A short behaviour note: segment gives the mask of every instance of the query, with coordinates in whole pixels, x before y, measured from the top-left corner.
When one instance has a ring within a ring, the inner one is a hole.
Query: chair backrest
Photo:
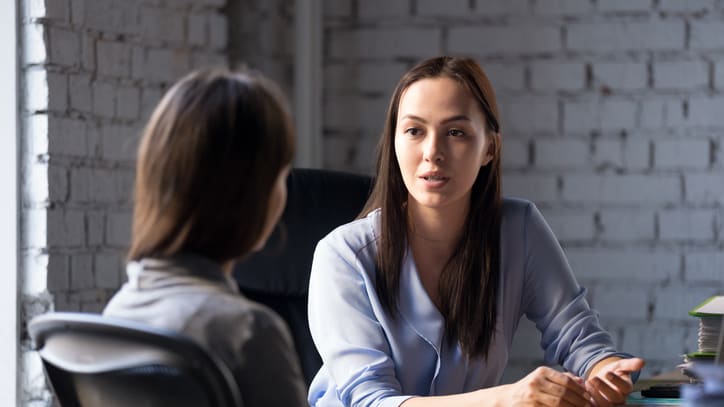
[[[147,326],[138,322],[116,319],[94,314],[60,312],[44,314],[32,319],[28,326],[29,333],[42,360],[47,379],[62,407],[91,406],[117,407],[126,406],[243,406],[238,386],[225,363],[188,338],[180,334]]]
[[[263,250],[235,266],[234,275],[242,292],[252,300],[265,304],[275,310],[289,325],[300,360],[305,379],[308,385],[321,366],[321,359],[313,343],[308,325],[307,312],[308,284],[313,255],[317,242],[336,227],[353,220],[362,209],[372,189],[372,178],[368,176],[327,170],[305,169],[293,169],[287,179],[288,195],[287,204],[281,219],[281,228],[277,228]]]

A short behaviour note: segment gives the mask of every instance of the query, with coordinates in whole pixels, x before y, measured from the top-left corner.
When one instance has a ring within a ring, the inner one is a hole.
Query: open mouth
[[[420,178],[422,178],[427,181],[444,181],[448,179],[447,177],[439,176],[424,176]]]

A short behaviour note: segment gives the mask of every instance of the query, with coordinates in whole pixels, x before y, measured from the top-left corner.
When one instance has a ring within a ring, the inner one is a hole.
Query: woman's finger
[[[585,403],[580,403],[576,404],[551,394],[540,392],[535,398],[536,405],[540,405],[552,407],[578,407],[586,405]]]
[[[571,404],[578,406],[584,405],[590,401],[590,396],[586,390],[582,381],[576,377],[568,374],[552,370],[546,376],[546,383],[543,384],[541,391],[554,396]]]
[[[645,366],[645,361],[640,358],[631,358],[629,359],[622,359],[616,362],[616,365],[614,369],[617,372],[630,373],[641,370]]]
[[[588,383],[589,390],[589,394],[590,393],[595,403],[596,407],[608,407],[612,405],[601,393],[590,379]]]
[[[626,395],[633,390],[633,386],[630,380],[612,372],[606,372],[605,379],[609,381],[611,385],[617,389],[621,393]]]
[[[616,389],[611,385],[599,377],[594,377],[589,380],[596,388],[610,403],[606,405],[611,405],[622,404],[625,400],[625,396],[623,395]]]

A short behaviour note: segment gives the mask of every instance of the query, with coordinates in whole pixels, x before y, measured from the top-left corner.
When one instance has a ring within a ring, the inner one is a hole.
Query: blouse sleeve
[[[315,251],[310,278],[308,311],[311,334],[324,363],[324,369],[334,383],[337,396],[344,406],[397,406],[411,396],[401,396],[401,387],[396,377],[390,348],[380,322],[375,315],[371,299],[376,297],[373,285],[363,264],[358,260],[355,252],[341,239],[327,237],[320,242]]]
[[[616,352],[611,337],[600,325],[597,312],[591,309],[586,299],[586,290],[578,284],[562,249],[552,231],[535,205],[530,203],[526,211],[525,220],[525,278],[522,305],[526,316],[535,323],[542,335],[541,340],[546,362],[560,364],[566,369],[582,377],[601,359],[612,356],[631,357],[627,354]]]

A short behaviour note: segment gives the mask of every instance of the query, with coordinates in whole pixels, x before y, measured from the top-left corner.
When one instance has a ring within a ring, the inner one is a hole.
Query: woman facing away
[[[134,320],[185,334],[228,363],[246,406],[297,406],[306,404],[306,392],[298,360],[288,328],[272,311],[243,297],[230,275],[234,261],[262,248],[278,220],[286,201],[286,179],[294,151],[295,137],[285,101],[274,84],[254,72],[235,73],[219,70],[206,70],[193,73],[180,80],[165,95],[153,113],[145,129],[138,151],[132,237],[127,270],[128,280],[105,308],[104,315]]]
[[[528,201],[501,197],[500,119],[492,86],[479,65],[469,58],[438,57],[421,62],[402,77],[392,96],[378,150],[376,183],[360,219],[336,229],[321,241],[316,248],[309,286],[309,319],[312,336],[324,362],[310,387],[308,398],[312,406],[605,406],[622,404],[632,388],[632,374],[643,368],[643,360],[617,352],[585,298],[586,291],[577,283],[558,242],[535,205]],[[566,373],[542,366],[514,384],[499,385],[517,325],[524,314],[541,330],[546,362],[562,364]]]

